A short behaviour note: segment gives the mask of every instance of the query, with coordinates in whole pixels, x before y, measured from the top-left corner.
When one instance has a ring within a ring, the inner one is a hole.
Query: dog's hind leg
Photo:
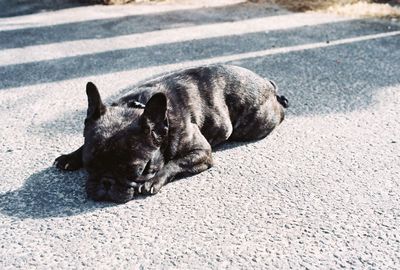
[[[54,166],[62,170],[69,170],[67,171],[77,170],[83,167],[82,154],[83,145],[80,148],[73,152],[69,154],[59,156],[54,162]]]

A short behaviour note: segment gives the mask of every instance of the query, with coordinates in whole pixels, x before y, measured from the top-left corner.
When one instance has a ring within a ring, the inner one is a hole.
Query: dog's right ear
[[[142,116],[142,125],[146,133],[150,134],[153,140],[157,145],[161,144],[163,138],[167,135],[168,129],[167,106],[167,99],[164,93],[155,93],[149,100],[146,104]]]
[[[106,108],[104,104],[102,102],[99,92],[97,88],[92,82],[88,82],[86,86],[86,91],[88,99],[87,119],[96,120],[102,115],[106,112]]]

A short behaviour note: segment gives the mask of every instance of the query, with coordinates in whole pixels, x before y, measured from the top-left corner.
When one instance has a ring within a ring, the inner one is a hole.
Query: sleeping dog
[[[63,170],[76,170],[84,167],[89,174],[86,184],[87,196],[95,200],[106,200],[121,203],[131,200],[137,194],[155,194],[168,182],[176,176],[196,174],[208,169],[213,165],[211,149],[227,140],[238,141],[261,140],[283,121],[288,102],[284,96],[277,95],[277,86],[271,81],[267,80],[248,70],[240,67],[227,65],[212,65],[187,69],[157,78],[140,85],[130,88],[128,94],[107,107],[102,101],[97,87],[91,82],[87,83],[86,90],[88,98],[88,107],[84,130],[84,144],[77,150],[69,154],[58,157],[55,162],[56,166]]]

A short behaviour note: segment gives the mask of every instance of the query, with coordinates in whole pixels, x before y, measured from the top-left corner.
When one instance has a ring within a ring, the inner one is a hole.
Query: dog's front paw
[[[82,166],[82,161],[75,157],[74,155],[69,154],[67,155],[62,155],[55,159],[54,166],[62,170],[64,170],[71,171],[80,169]]]
[[[163,179],[155,177],[148,181],[138,186],[138,194],[147,195],[153,195],[159,192],[163,185],[164,185],[165,181],[163,181]]]

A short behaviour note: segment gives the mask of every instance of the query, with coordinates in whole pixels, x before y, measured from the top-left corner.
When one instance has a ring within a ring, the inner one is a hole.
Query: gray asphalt
[[[343,268],[366,269],[400,269],[400,32],[400,22],[374,19],[353,19],[317,14],[293,14],[273,6],[235,3],[231,5],[190,7],[177,4],[149,6],[81,7],[0,18],[0,269],[7,269],[244,269],[303,268],[314,269]],[[127,86],[157,74],[195,65],[209,63],[228,63],[242,66],[276,82],[280,90],[292,103],[285,121],[266,139],[251,143],[225,145],[214,152],[216,166],[203,173],[167,184],[157,196],[139,198],[126,204],[96,203],[87,199],[84,190],[85,171],[62,173],[50,165],[58,155],[72,151],[83,142],[82,131],[86,108],[85,83],[90,80],[96,83],[108,103],[122,92]]]

